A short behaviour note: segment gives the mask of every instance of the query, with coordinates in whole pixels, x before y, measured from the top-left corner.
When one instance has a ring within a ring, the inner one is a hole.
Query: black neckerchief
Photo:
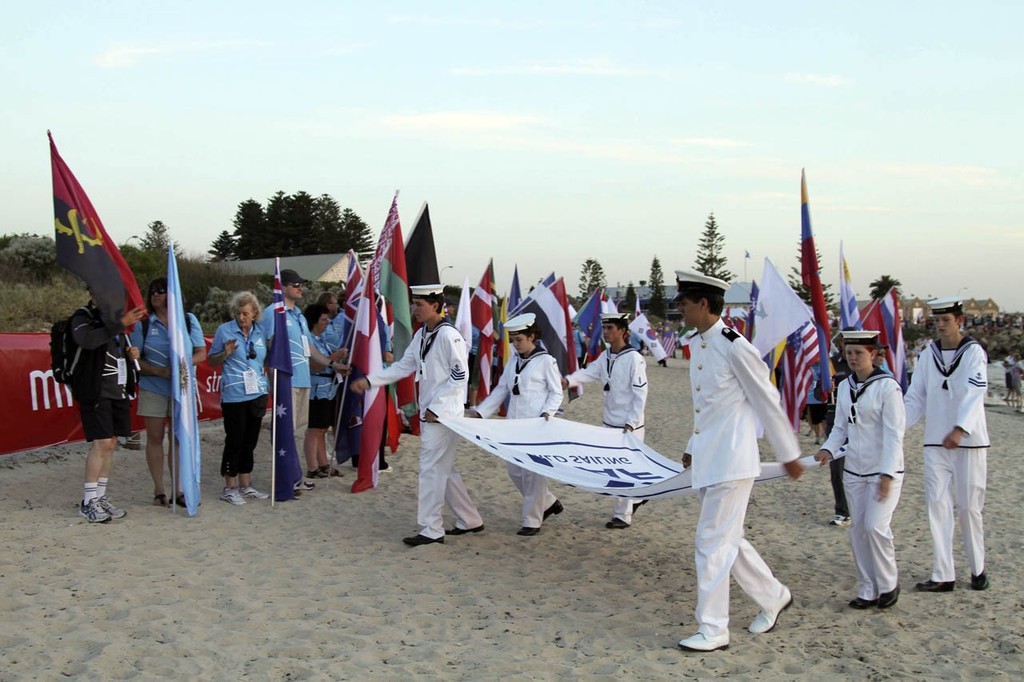
[[[436,335],[439,329],[445,326],[453,327],[447,320],[442,320],[433,330],[427,331],[425,324],[423,328],[425,333],[423,335],[421,339],[420,358],[421,362],[425,360],[431,349],[436,339]]]
[[[534,358],[544,355],[550,355],[547,351],[541,347],[537,346],[529,355],[524,358],[521,356],[517,359],[512,390],[512,395],[520,395],[519,386],[519,375]]]
[[[605,392],[610,391],[610,380],[615,362],[622,356],[628,352],[632,351],[639,352],[628,343],[621,351],[614,353],[609,348],[606,354],[606,364],[607,376],[608,378],[603,389]],[[613,354],[615,356],[615,360],[611,359]]]
[[[876,368],[863,382],[858,384],[856,374],[852,372],[846,379],[849,385],[850,398],[851,402],[850,413],[848,419],[849,423],[853,424],[857,424],[856,404],[859,397],[861,397],[869,385],[876,382],[887,378],[891,379],[894,378],[880,368]]]
[[[948,378],[955,372],[968,348],[972,345],[979,343],[970,336],[964,336],[956,349],[952,360],[948,366],[944,362],[941,347],[938,340],[933,341],[930,347],[932,351],[933,358],[937,369],[944,378],[942,389],[948,390]]]

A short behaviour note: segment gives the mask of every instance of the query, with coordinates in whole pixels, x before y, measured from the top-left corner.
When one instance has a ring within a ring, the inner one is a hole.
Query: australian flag
[[[295,499],[294,486],[303,476],[295,444],[292,399],[292,366],[285,305],[280,274],[280,261],[276,258],[273,300],[274,322],[274,337],[269,356],[269,365],[275,370],[273,420],[274,471],[275,475],[274,499],[280,501]]]

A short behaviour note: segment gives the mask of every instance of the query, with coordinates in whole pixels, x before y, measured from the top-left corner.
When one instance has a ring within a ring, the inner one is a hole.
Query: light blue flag
[[[171,391],[173,402],[172,426],[177,443],[179,458],[179,484],[184,494],[188,516],[195,516],[200,502],[201,449],[198,431],[197,402],[195,372],[192,360],[193,349],[184,313],[178,272],[173,247],[168,249],[168,286],[167,290],[168,330],[170,341],[169,361],[171,369]]]

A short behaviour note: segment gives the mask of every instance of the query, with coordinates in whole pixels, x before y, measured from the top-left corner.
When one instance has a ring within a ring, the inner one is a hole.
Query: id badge
[[[304,334],[301,337],[304,356],[308,358],[311,354],[310,347],[308,339]]]
[[[123,386],[127,384],[127,363],[125,358],[116,358],[117,382],[118,386]]]
[[[246,395],[251,395],[260,393],[259,386],[259,376],[255,370],[251,368],[247,368],[243,373],[244,388]]]

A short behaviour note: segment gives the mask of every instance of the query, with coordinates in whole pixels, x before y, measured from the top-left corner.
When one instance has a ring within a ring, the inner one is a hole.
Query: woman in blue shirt
[[[138,386],[138,415],[144,418],[146,433],[146,459],[154,487],[154,506],[168,506],[167,496],[164,491],[163,468],[165,459],[173,481],[177,470],[177,447],[173,461],[164,453],[164,441],[168,419],[172,415],[173,403],[171,396],[170,339],[168,329],[167,278],[161,277],[150,281],[145,304],[150,315],[134,327],[130,342],[139,349],[141,374]],[[206,360],[206,347],[201,327],[194,315],[186,312],[186,324],[193,351],[192,360],[194,366]],[[178,490],[175,499],[179,506],[184,506],[183,494]]]
[[[217,329],[210,350],[209,363],[212,368],[221,368],[221,400],[225,437],[221,469],[226,484],[219,498],[234,505],[244,505],[247,499],[266,499],[268,495],[252,487],[251,475],[254,467],[254,453],[268,401],[268,383],[264,368],[267,351],[267,345],[263,330],[258,323],[262,309],[256,297],[245,290],[234,295],[228,304],[233,320],[223,324]]]
[[[326,443],[326,431],[335,423],[337,383],[335,379],[335,373],[331,367],[322,365],[311,358],[311,383],[309,405],[309,419],[303,445],[308,470],[305,477],[315,479],[342,475],[337,469],[332,469],[327,456]],[[316,303],[309,306],[303,312],[310,332],[312,344],[323,356],[328,357],[338,348],[331,343],[329,334],[325,333],[331,321],[328,308],[323,305]]]

